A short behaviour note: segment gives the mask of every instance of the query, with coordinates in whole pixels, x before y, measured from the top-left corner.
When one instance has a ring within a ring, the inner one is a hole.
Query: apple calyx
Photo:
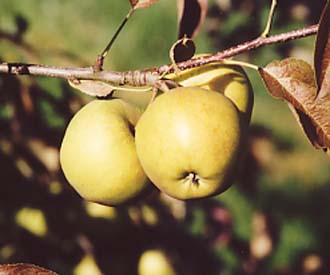
[[[198,187],[200,184],[200,177],[194,172],[188,172],[185,176],[185,182],[189,182],[190,184]]]

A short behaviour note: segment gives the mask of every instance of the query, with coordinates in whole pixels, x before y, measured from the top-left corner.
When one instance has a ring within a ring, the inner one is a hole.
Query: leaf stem
[[[98,55],[97,59],[94,65],[94,70],[97,71],[101,71],[103,67],[103,63],[110,49],[121,31],[124,27],[128,21],[130,17],[131,17],[135,10],[134,8],[131,8],[128,13],[122,21],[115,33],[105,48],[102,52],[102,53]]]
[[[268,16],[267,22],[264,30],[262,34],[261,33],[261,37],[268,37],[271,29],[272,22],[274,17],[275,9],[277,4],[277,0],[272,0],[271,6]]]

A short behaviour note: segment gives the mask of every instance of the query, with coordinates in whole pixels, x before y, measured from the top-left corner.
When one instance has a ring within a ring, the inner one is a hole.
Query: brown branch
[[[233,47],[227,49],[218,53],[211,55],[189,60],[185,62],[178,64],[178,67],[182,70],[186,69],[200,66],[214,62],[218,62],[226,58],[232,57],[245,52],[264,46],[272,44],[287,42],[288,41],[306,37],[317,33],[318,28],[317,24],[310,26],[306,28],[296,30],[285,33],[264,37],[261,36],[255,39]],[[165,72],[170,68],[166,65],[161,67],[157,70],[161,73]]]
[[[122,85],[143,86],[153,86],[159,78],[159,74],[154,71],[131,71],[123,72],[107,71],[103,71],[95,72],[94,67],[74,68],[68,68],[51,66],[35,64],[15,63],[0,63],[0,74],[19,75],[23,75],[44,76],[48,77],[61,78],[74,81],[85,80],[96,80],[106,82],[118,86]]]
[[[2,63],[0,66],[0,73],[14,75],[24,75],[43,76],[61,78],[69,80],[97,80],[113,84],[114,85],[150,86],[154,86],[161,75],[167,72],[173,72],[173,65],[165,65],[155,68],[138,71],[117,72],[111,71],[103,71],[95,72],[94,67],[78,68],[65,68],[42,65],[15,63]],[[200,66],[225,59],[260,47],[272,44],[280,43],[316,34],[318,29],[318,25],[313,25],[308,27],[281,34],[274,35],[267,37],[259,37],[255,39],[214,54],[182,62],[177,64],[180,69],[183,70]]]

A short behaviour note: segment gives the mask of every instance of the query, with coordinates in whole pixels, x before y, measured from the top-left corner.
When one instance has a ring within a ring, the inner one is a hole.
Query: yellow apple
[[[139,260],[138,265],[138,275],[174,275],[176,274],[174,269],[172,265],[169,260],[164,253],[164,252],[158,249],[151,249],[143,252]]]
[[[160,190],[177,199],[188,199],[199,198],[213,195],[223,192],[230,184],[230,178],[235,168],[240,149],[241,139],[241,123],[238,109],[232,101],[222,94],[202,88],[192,87],[179,87],[171,90],[157,97],[142,115],[136,127],[136,146],[138,155],[144,170],[150,179]]]
[[[89,103],[77,112],[69,124],[63,139],[60,151],[60,163],[67,180],[80,195],[87,200],[111,206],[124,203],[134,198],[142,192],[148,184],[147,178],[141,166],[136,153],[134,137],[134,128],[141,114],[139,110],[133,106],[119,99],[113,99],[111,100],[95,100]]]
[[[232,100],[240,112],[240,115],[246,126],[249,124],[253,106],[253,91],[249,80],[243,69],[237,65],[226,64],[219,62],[215,62],[195,68],[185,70],[176,74],[170,74],[165,77],[177,81],[182,87],[201,87],[221,93]]]
[[[103,275],[94,258],[92,255],[87,254],[87,255],[84,256],[74,269],[73,271],[73,275]]]
[[[43,237],[47,234],[48,228],[45,215],[41,209],[25,207],[23,207],[16,213],[15,218],[16,223],[21,227],[25,229],[36,236]]]
[[[241,66],[234,64],[230,64],[230,59],[225,62],[214,62],[198,67],[189,69],[176,73],[166,75],[166,78],[177,81],[182,87],[200,87],[218,92],[224,95],[228,98],[235,104],[239,111],[241,123],[242,137],[243,144],[240,151],[239,162],[237,170],[242,169],[243,162],[246,154],[249,126],[251,118],[254,100],[254,96],[252,87],[247,75]],[[201,54],[196,56],[197,58],[206,54]]]
[[[107,205],[101,205],[101,204],[88,201],[85,201],[84,203],[85,209],[87,213],[90,217],[97,218],[101,218],[114,220],[117,216],[117,212],[115,207],[105,206]]]

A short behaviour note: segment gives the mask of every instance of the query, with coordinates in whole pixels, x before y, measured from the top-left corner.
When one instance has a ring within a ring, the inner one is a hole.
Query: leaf
[[[314,56],[314,64],[316,75],[318,85],[321,90],[324,81],[328,81],[327,86],[328,91],[330,88],[329,83],[330,57],[330,1],[328,1],[324,8],[322,14],[320,18],[319,26],[317,34],[315,49]]]
[[[54,272],[38,266],[32,264],[22,263],[19,263],[15,264],[8,264],[0,265],[0,275],[58,275],[58,274]]]
[[[131,4],[131,6],[135,9],[147,8],[148,7],[157,2],[159,0],[129,0]]]
[[[203,23],[205,19],[208,7],[208,0],[177,0],[178,11],[179,33],[179,39],[185,36],[192,38],[196,35],[199,29]]]
[[[271,95],[288,103],[313,146],[318,149],[326,149],[330,148],[330,97],[317,97],[317,90],[318,90],[313,69],[309,64],[302,60],[291,58],[280,61],[275,61],[269,64],[264,68],[260,68],[259,71]]]
[[[139,1],[140,0],[129,0],[132,7],[134,7]]]
[[[318,98],[328,98],[329,100],[330,94],[330,64],[329,64],[324,75],[324,79],[323,80],[320,89],[319,87]]]
[[[317,100],[322,103],[324,102],[329,103],[330,99],[330,2],[328,1],[325,7],[321,16],[317,37],[315,53],[315,69],[317,73],[317,77],[319,88]],[[325,109],[329,111],[330,107],[328,103],[328,105],[323,105]],[[328,150],[329,156],[330,154],[330,150]]]
[[[116,86],[102,81],[94,80],[80,80],[74,79],[76,80],[70,80],[68,81],[71,87],[75,88],[88,95],[96,97],[102,97],[113,96],[121,98],[132,97],[134,101],[140,102],[142,97],[142,101],[145,100],[146,94],[152,90],[152,87],[146,86],[139,87],[135,87],[123,85]],[[140,101],[134,98],[136,97],[140,97]],[[131,96],[128,94],[132,92]],[[135,92],[135,96],[133,94]]]
[[[68,80],[69,84],[74,88],[79,90],[84,93],[88,95],[101,97],[105,97],[109,95],[113,92],[115,88],[111,85],[107,83],[99,81],[93,80]]]
[[[170,50],[170,58],[173,64],[185,61],[190,59],[194,56],[196,47],[192,39],[185,37],[184,37],[175,42],[172,46]]]

